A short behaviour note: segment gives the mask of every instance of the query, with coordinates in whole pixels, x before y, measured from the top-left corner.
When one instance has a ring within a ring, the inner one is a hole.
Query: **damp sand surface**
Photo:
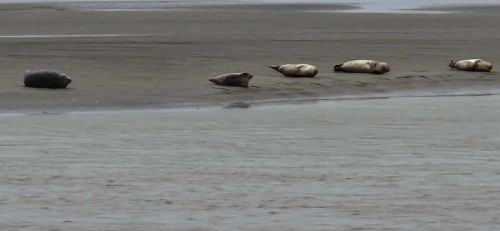
[[[500,199],[499,112],[500,96],[422,98],[418,97],[365,100],[325,101],[313,103],[278,105],[271,104],[253,105],[247,109],[228,109],[218,108],[90,112],[55,114],[4,114],[0,119],[0,230],[249,230],[493,230],[500,225],[498,213]]]
[[[481,58],[500,64],[500,54],[493,49],[500,46],[499,15],[480,8],[460,8],[461,13],[424,15],[418,14],[362,14],[313,12],[322,5],[301,4],[262,7],[252,6],[197,7],[187,10],[118,12],[83,10],[61,5],[16,4],[0,6],[0,49],[1,55],[0,98],[0,230],[173,230],[177,231],[264,230],[496,230],[499,225],[500,178],[498,126],[500,77],[498,73],[468,73],[448,70],[447,64],[453,58]],[[56,69],[68,74],[74,79],[68,90],[27,89],[22,86],[22,72],[34,69]],[[333,64],[356,58],[372,58],[392,63],[392,72],[381,76],[332,73]],[[281,76],[266,65],[282,63],[310,63],[319,67],[320,73],[315,79],[290,79]],[[255,76],[249,89],[213,86],[207,79],[224,73],[247,71]],[[328,5],[329,9],[346,9],[344,5]],[[437,95],[464,95],[457,97],[431,97]]]
[[[425,15],[421,14],[319,13],[317,9],[345,9],[345,5],[300,3],[290,4],[197,6],[188,10],[107,12],[83,10],[69,5],[55,3],[51,4],[0,4],[0,51],[2,55],[0,82],[0,112],[26,111],[49,112],[138,108],[166,108],[187,105],[224,105],[232,102],[303,98],[336,97],[340,96],[405,95],[415,91],[427,94],[443,94],[465,91],[476,93],[499,93],[500,80],[498,72],[486,73],[468,73],[450,70],[448,64],[451,59],[482,58],[494,64],[500,63],[500,54],[493,49],[500,46],[499,15],[477,12]],[[52,69],[66,73],[74,79],[67,90],[30,89],[23,87],[22,80],[25,70]],[[389,62],[392,72],[379,76],[360,74],[332,73],[333,66],[348,60],[369,58]],[[320,72],[315,79],[287,79],[266,66],[285,63],[308,63],[317,66]],[[215,86],[207,80],[212,77],[231,72],[250,72],[254,76],[248,89]]]

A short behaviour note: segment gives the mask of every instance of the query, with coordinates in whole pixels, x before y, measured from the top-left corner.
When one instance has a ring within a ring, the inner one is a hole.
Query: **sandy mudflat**
[[[383,98],[394,95],[490,94],[499,92],[499,73],[464,73],[447,69],[449,59],[480,57],[499,65],[500,28],[497,23],[500,16],[492,13],[478,13],[478,7],[461,14],[364,14],[303,12],[299,10],[350,9],[340,5],[230,6],[147,12],[116,11],[112,12],[79,11],[72,5],[17,5],[1,5],[0,14],[0,98],[0,111],[21,113],[0,113],[0,230],[45,231],[73,230],[133,231],[142,230],[201,231],[228,231],[437,230],[497,230],[500,224],[498,209],[500,205],[500,137],[500,96],[460,97],[419,97]],[[55,68],[71,75],[75,81],[68,90],[27,89],[22,86],[22,73],[27,69]],[[238,101],[285,100],[295,98],[322,98],[382,97],[376,100],[323,101],[308,104],[262,105],[255,103],[245,110],[228,110],[217,107],[156,110],[181,105],[221,105]],[[392,63],[392,73],[381,76],[331,73],[332,65],[354,58],[373,58]],[[268,68],[268,64],[291,63],[314,63],[322,71],[316,79],[288,79]],[[255,76],[249,89],[218,87],[207,81],[209,77],[233,71],[249,71]],[[154,108],[150,110],[114,110],[130,108]]]
[[[27,115],[18,116],[0,115],[0,230],[17,231],[134,231],[138,230],[193,231],[350,231],[495,230],[500,224],[498,209],[500,205],[500,139],[499,96],[472,97],[396,98],[379,100],[331,101],[312,104],[253,107],[247,110],[228,110],[217,108],[154,111],[146,110]]]
[[[347,9],[345,5],[317,6],[308,4],[282,6],[271,5],[264,10],[258,6],[212,7],[150,12],[107,12],[81,11],[62,5],[17,5],[0,5],[0,47],[1,57],[0,111],[46,110],[90,110],[106,108],[150,108],[186,105],[226,104],[234,101],[323,97],[353,95],[382,95],[423,93],[442,94],[459,91],[495,93],[500,84],[499,73],[466,73],[448,70],[447,64],[451,59],[479,57],[500,64],[500,36],[499,15],[474,13],[462,14],[361,14],[308,12],[301,10],[336,9]],[[71,75],[74,81],[68,90],[49,90],[29,89],[22,86],[23,71],[35,69],[56,69]],[[332,73],[332,65],[356,58],[369,58],[387,61],[392,64],[392,73],[380,76]],[[270,69],[266,65],[282,63],[310,63],[318,66],[321,72],[316,79],[288,79]],[[255,76],[249,89],[213,86],[207,79],[221,73],[248,71]]]

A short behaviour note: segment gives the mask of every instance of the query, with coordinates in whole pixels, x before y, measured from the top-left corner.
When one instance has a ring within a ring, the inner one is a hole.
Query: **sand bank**
[[[499,73],[467,73],[449,70],[447,63],[453,59],[481,57],[495,64],[500,63],[500,54],[493,49],[500,46],[499,15],[478,13],[431,15],[409,14],[360,14],[303,12],[303,8],[294,6],[270,7],[264,11],[250,7],[193,8],[189,10],[157,12],[108,12],[78,11],[57,7],[32,7],[37,5],[13,5],[1,5],[0,24],[0,51],[2,55],[0,82],[1,111],[45,110],[90,110],[116,108],[156,108],[184,105],[222,105],[236,101],[305,98],[340,96],[405,94],[414,91],[439,94],[466,91],[494,93],[500,84]],[[23,88],[22,81],[24,70],[55,69],[71,75],[74,81],[67,90],[44,90]],[[370,58],[389,62],[392,66],[391,73],[381,76],[333,73],[332,68],[334,64],[357,58]],[[281,76],[266,65],[284,63],[309,63],[319,67],[320,72],[316,79],[290,79]],[[247,71],[254,75],[249,89],[215,86],[206,79],[225,73]]]

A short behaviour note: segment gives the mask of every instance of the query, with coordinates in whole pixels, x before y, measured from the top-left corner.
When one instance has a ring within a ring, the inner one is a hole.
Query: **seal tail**
[[[279,67],[281,66],[275,66],[269,65],[270,68],[275,70],[279,72]]]
[[[209,81],[214,83],[217,84],[217,82],[215,78],[210,78]]]
[[[335,65],[334,68],[334,72],[338,72],[341,71],[342,64],[338,64],[340,65]]]

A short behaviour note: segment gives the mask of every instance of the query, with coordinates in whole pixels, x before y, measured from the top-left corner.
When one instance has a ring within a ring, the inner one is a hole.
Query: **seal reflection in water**
[[[309,77],[311,78],[315,76],[318,72],[318,71],[317,67],[307,64],[283,64],[285,65],[273,66],[268,66],[271,68],[281,73],[285,76],[290,77]]]
[[[41,70],[39,71],[29,71],[25,73],[24,79],[24,83],[26,87],[39,88],[49,88],[54,89],[61,88],[65,88],[71,83],[71,79],[66,75],[62,73],[57,72],[53,71]]]
[[[249,80],[253,77],[251,74],[244,72],[246,73],[232,73],[223,75],[213,78],[212,78],[208,80],[218,85],[227,86],[234,86],[243,87],[247,88],[248,86]]]
[[[334,70],[336,72],[361,73],[382,74],[390,71],[390,66],[386,63],[373,60],[353,60],[343,63],[344,64],[335,65]]]
[[[482,72],[490,72],[493,68],[492,64],[481,59],[468,59],[470,60],[451,61],[449,65],[452,69],[453,68],[463,71]]]

